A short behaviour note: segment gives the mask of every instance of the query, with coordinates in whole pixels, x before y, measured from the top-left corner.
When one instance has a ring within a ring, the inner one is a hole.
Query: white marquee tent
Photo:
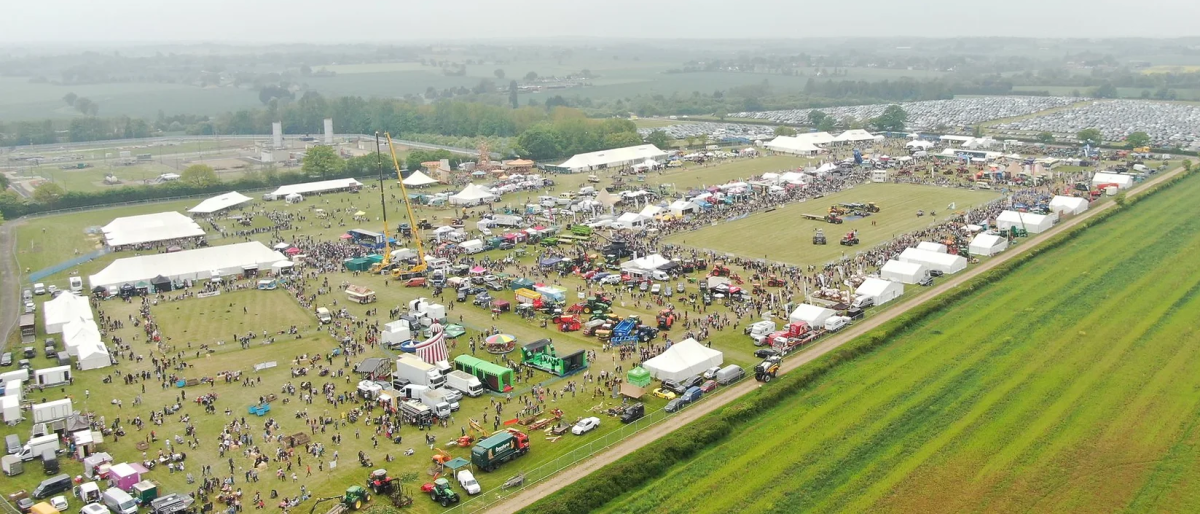
[[[687,214],[695,214],[700,210],[699,205],[689,200],[676,200],[669,205],[668,208],[673,215],[680,216]]]
[[[903,294],[904,287],[902,283],[876,278],[867,278],[855,291],[855,296],[864,296],[872,298],[876,306],[884,304],[899,297]]]
[[[948,274],[956,273],[966,268],[967,264],[967,259],[961,256],[934,252],[912,248],[908,248],[903,251],[899,257],[899,261],[919,264],[925,267],[929,270],[936,270]]]
[[[117,218],[102,228],[107,244],[114,247],[175,239],[204,236],[205,232],[195,221],[179,212],[164,212],[151,214]]]
[[[862,142],[875,140],[875,136],[862,129],[851,129],[840,134],[834,138],[834,142]]]
[[[701,344],[694,339],[690,338],[674,344],[660,355],[644,362],[643,367],[655,378],[661,380],[681,380],[701,373],[710,368],[720,366],[723,362],[723,354],[719,351],[707,347]]]
[[[80,370],[87,370],[104,368],[112,365],[111,357],[107,348],[102,342],[95,342],[97,343],[85,344],[78,346],[77,364]]]
[[[1052,213],[1075,215],[1085,212],[1089,206],[1088,202],[1085,198],[1062,196],[1055,196],[1049,203],[1049,208]]]
[[[999,230],[1008,230],[1013,227],[1023,228],[1028,232],[1032,234],[1040,233],[1050,229],[1054,223],[1054,217],[1047,215],[1043,215],[1006,210],[1002,212],[996,219],[996,225]]]
[[[574,172],[589,171],[595,169],[601,169],[609,167],[627,166],[665,159],[668,154],[652,144],[645,144],[636,146],[605,150],[575,155],[557,166]]]
[[[665,212],[664,208],[658,205],[649,204],[645,206],[638,214],[645,217],[650,218],[657,216]]]
[[[929,141],[921,140],[914,140],[905,144],[906,148],[922,150],[927,150],[933,147],[934,143]]]
[[[971,255],[986,256],[991,256],[1006,250],[1008,246],[1008,242],[1007,238],[993,234],[981,233],[974,238],[969,244],[969,252]]]
[[[495,200],[496,196],[482,187],[474,184],[468,184],[463,190],[449,197],[450,204],[460,205],[475,204]]]
[[[1106,172],[1097,172],[1092,176],[1091,184],[1093,187],[1102,184],[1116,184],[1119,189],[1127,189],[1133,186],[1134,181],[1133,177],[1129,175]]]
[[[948,251],[946,245],[940,243],[932,242],[919,242],[916,248],[923,250],[931,251],[941,253],[947,253]]]
[[[643,271],[647,272],[656,270],[672,262],[660,254],[652,254],[646,256],[634,259],[624,262],[621,266],[622,270],[631,271]]]
[[[252,198],[234,191],[207,199],[203,201],[195,207],[188,210],[189,213],[198,214],[209,214],[223,210],[252,200]]]
[[[211,278],[213,270],[224,276],[242,274],[247,266],[256,266],[261,269],[269,269],[272,264],[287,259],[283,255],[259,242],[253,241],[222,246],[211,247],[172,253],[155,254],[119,259],[96,274],[89,276],[90,287],[120,286],[127,283],[134,284],[140,281],[148,281],[160,274],[172,280],[191,280]]]
[[[82,319],[91,321],[94,317],[88,299],[77,295],[71,292],[64,292],[57,297],[43,304],[44,329],[47,334],[53,334],[62,333],[65,325],[72,321]]]
[[[438,183],[438,181],[430,177],[421,171],[420,170],[416,170],[406,178],[405,177],[402,181],[405,186],[409,186],[418,187]]]
[[[893,260],[889,260],[880,270],[880,274],[881,278],[906,284],[917,284],[928,275],[928,271],[925,266],[917,263]]]
[[[96,324],[93,320],[87,320],[79,319],[65,325],[62,334],[62,339],[64,343],[64,347],[68,354],[72,356],[78,356],[80,347],[91,345],[103,344],[101,335]]]
[[[821,150],[808,140],[802,139],[796,136],[779,136],[764,145],[768,149],[776,152],[800,155],[815,155]]]
[[[833,310],[809,304],[800,304],[789,314],[789,322],[805,322],[811,327],[822,327],[827,319],[837,313]]]
[[[326,192],[361,188],[362,184],[358,181],[352,178],[345,179],[337,179],[281,186],[269,194],[277,199],[284,198],[292,194],[298,194],[303,195]]]

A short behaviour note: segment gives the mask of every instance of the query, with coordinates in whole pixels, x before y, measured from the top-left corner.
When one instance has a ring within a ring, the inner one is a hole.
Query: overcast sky
[[[846,36],[1174,37],[1200,35],[1200,2],[1189,0],[1145,0],[1137,2],[1110,0],[1013,0],[985,2],[954,0],[897,1],[893,0],[821,1],[760,0],[744,2],[721,0],[365,0],[344,2],[324,0],[4,0],[5,14],[0,17],[0,42],[296,42],[327,43],[555,36],[585,36],[631,38],[768,38]]]

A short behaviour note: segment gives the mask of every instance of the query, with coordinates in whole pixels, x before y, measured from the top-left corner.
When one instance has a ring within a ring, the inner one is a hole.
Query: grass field
[[[1200,341],[1193,324],[1200,311],[1200,264],[1193,256],[1200,243],[1200,220],[1190,215],[1192,200],[1200,191],[1200,179],[1193,177],[1041,256],[1004,279],[983,288],[961,304],[930,317],[884,348],[838,369],[811,388],[753,420],[736,437],[607,505],[609,512],[1194,512],[1200,509],[1196,419],[1200,413]]]
[[[772,212],[756,214],[741,219],[703,228],[697,231],[672,235],[666,242],[744,256],[800,265],[819,265],[856,250],[866,249],[889,240],[901,234],[920,229],[941,221],[952,212],[946,207],[954,202],[958,211],[999,199],[999,195],[991,192],[901,184],[865,184],[821,198],[786,205]],[[801,218],[802,213],[825,215],[829,206],[840,203],[860,203],[875,202],[881,207],[881,213],[837,225]],[[861,247],[846,247],[837,244],[841,236],[852,230],[858,230]],[[829,243],[824,246],[811,245],[811,236],[818,228],[824,231]],[[930,215],[931,210],[941,213],[936,219]],[[926,216],[916,216],[917,210],[925,210]],[[767,238],[763,234],[775,234]]]

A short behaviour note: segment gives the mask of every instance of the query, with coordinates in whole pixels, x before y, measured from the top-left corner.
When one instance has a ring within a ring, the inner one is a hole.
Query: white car
[[[711,379],[715,378],[716,374],[721,368],[720,366],[715,366],[705,371],[702,375],[704,379]]]
[[[81,508],[80,514],[108,514],[108,509],[104,505],[97,503],[90,503]]]
[[[575,425],[572,427],[571,432],[575,435],[582,435],[596,428],[600,425],[600,419],[596,417],[589,417],[581,420]]]
[[[460,484],[469,495],[479,494],[481,492],[481,488],[475,479],[472,473],[468,470],[462,470],[457,473],[457,478]]]
[[[599,282],[602,284],[619,284],[621,281],[621,276],[617,274],[611,274],[613,275],[608,275],[602,278]]]
[[[50,505],[60,512],[66,512],[69,507],[68,503],[65,496],[55,496],[49,500]]]
[[[655,284],[651,287],[650,292],[653,294],[660,294],[662,290],[662,288],[661,284]]]

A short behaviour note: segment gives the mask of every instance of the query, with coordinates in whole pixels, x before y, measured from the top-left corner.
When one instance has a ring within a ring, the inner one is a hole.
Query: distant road
[[[489,512],[515,512],[530,505],[538,500],[572,484],[577,480],[702,417],[765,385],[752,380],[744,380],[729,388],[720,391],[715,397],[680,412],[655,425],[654,429],[639,432],[598,454],[564,470],[490,507]],[[787,373],[815,360],[875,328],[905,313],[916,306],[1034,248],[1051,237],[1069,229],[1114,206],[1115,202],[1108,202],[1071,219],[1034,238],[1036,242],[1020,245],[919,294],[912,300],[901,306],[870,317],[835,336],[824,340],[805,351],[783,361],[779,374]],[[1177,168],[1146,182],[1128,195],[1135,196],[1182,172],[1182,168]]]
[[[24,153],[33,153],[46,152],[108,148],[115,146],[128,145],[144,146],[154,143],[208,141],[242,140],[246,141],[269,140],[273,137],[269,134],[260,135],[212,135],[166,136],[146,138],[48,144],[18,146],[13,149]],[[437,150],[441,149],[456,153],[468,155],[478,155],[478,150],[397,139],[392,139],[395,143],[405,146],[416,148]],[[373,139],[375,134],[334,134],[334,140],[360,138]],[[294,140],[300,136],[294,135],[284,135],[285,140]]]

